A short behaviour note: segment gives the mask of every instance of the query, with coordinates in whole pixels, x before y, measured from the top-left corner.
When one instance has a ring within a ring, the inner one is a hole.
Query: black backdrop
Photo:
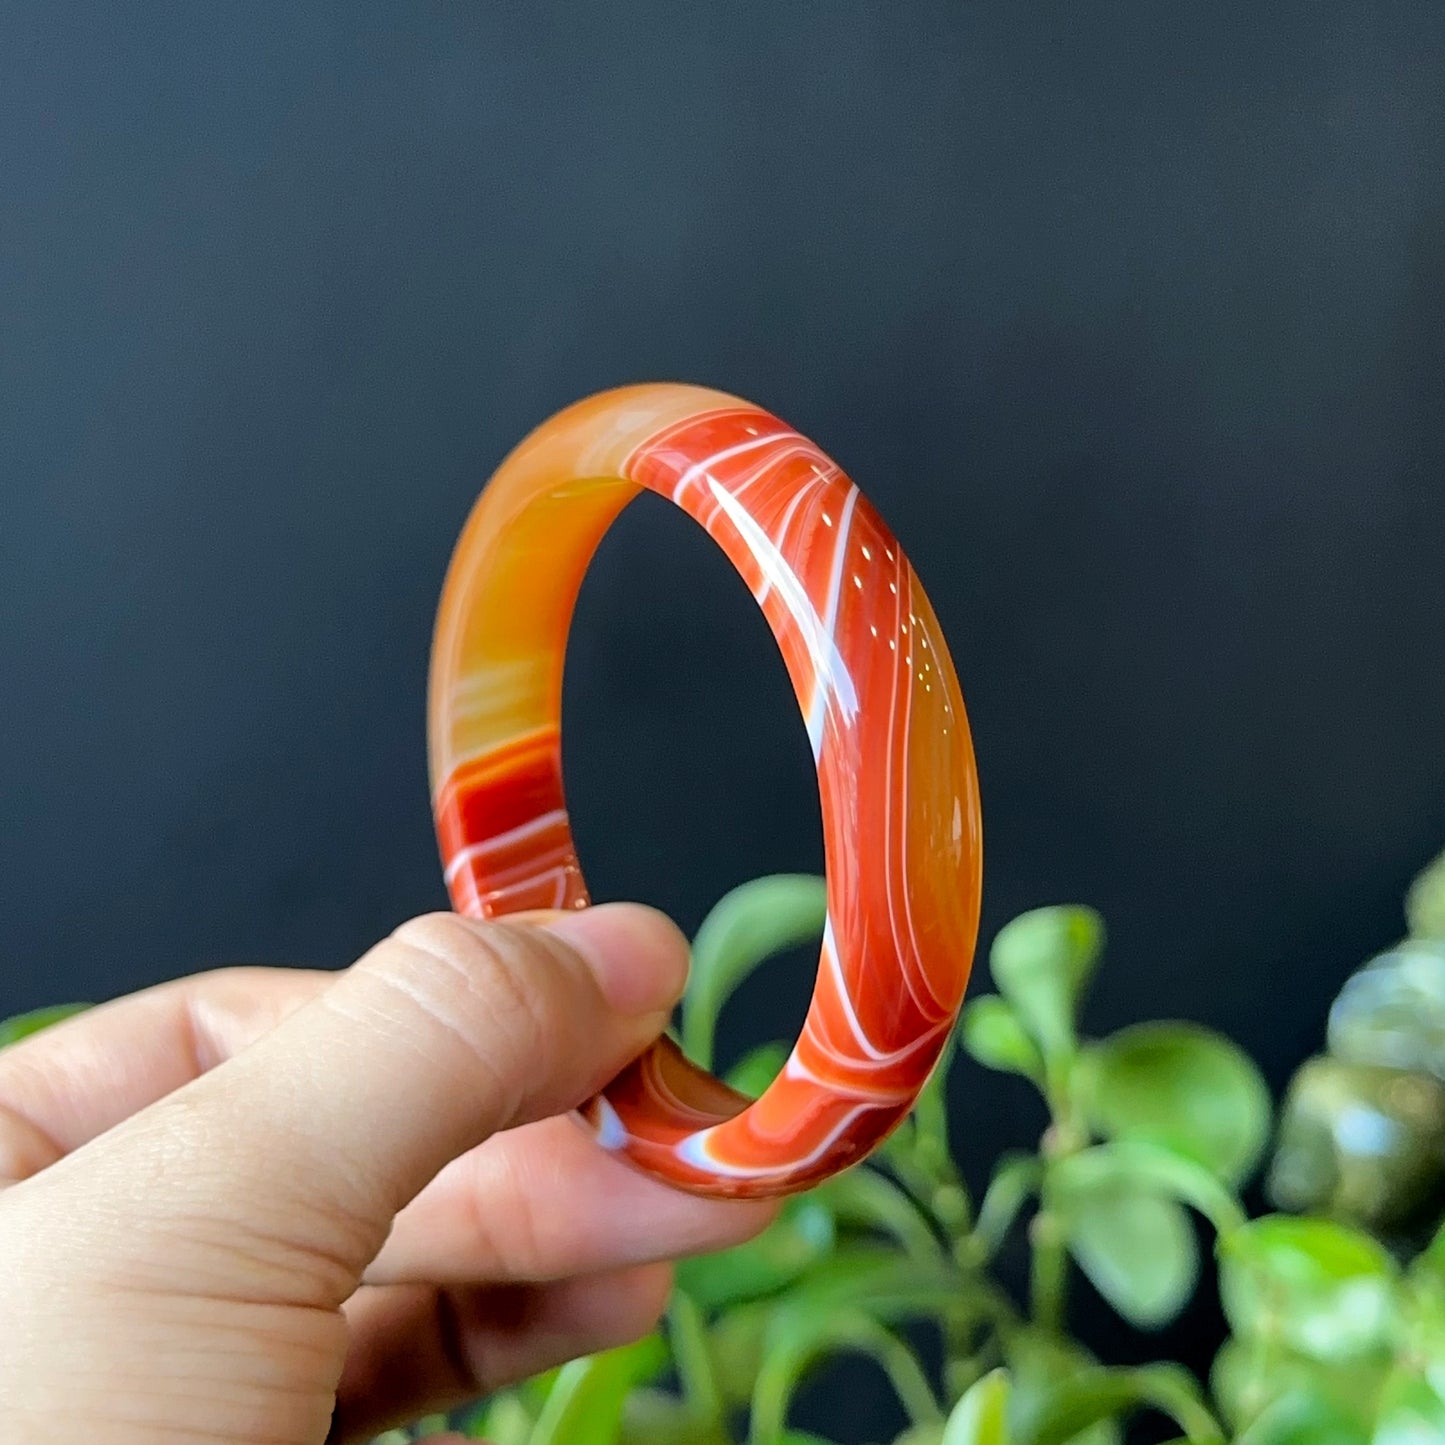
[[[1024,905],[1081,898],[1105,910],[1114,945],[1088,1014],[1098,1031],[1147,1015],[1189,1015],[1228,1030],[1258,1054],[1276,1085],[1319,1038],[1326,1002],[1351,966],[1398,932],[1401,887],[1445,834],[1445,10],[1436,1],[1232,3],[416,4],[85,5],[11,0],[0,22],[0,1011],[131,988],[223,959],[343,963],[405,915],[443,902],[425,796],[422,707],[430,616],[452,539],[488,470],[531,425],[584,392],[631,380],[678,377],[736,390],[778,411],[839,457],[888,516],[927,582],[959,663],[982,765],[988,847],[986,931]],[[719,555],[658,504],[625,518],[589,577],[569,671],[568,777],[594,892],[656,901],[691,927],[722,889],[758,871],[819,863],[818,820],[803,735],[765,629]],[[972,1073],[957,1102],[971,1172],[1037,1121],[1018,1095]],[[780,1033],[802,1017],[809,961],[747,991],[729,1024],[735,1042]],[[1159,1345],[1094,1331],[1111,1350],[1207,1349],[1207,1307]],[[865,1429],[877,1407],[871,1380],[847,1406]]]

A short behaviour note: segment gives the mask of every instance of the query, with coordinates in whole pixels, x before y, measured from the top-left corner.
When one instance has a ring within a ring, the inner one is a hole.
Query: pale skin
[[[234,968],[184,979],[104,1005],[0,1052],[0,1415],[7,1437],[33,1445],[100,1439],[111,1445],[338,1445],[467,1401],[571,1357],[638,1338],[656,1323],[670,1289],[670,1260],[743,1241],[769,1222],[770,1205],[695,1199],[645,1177],[603,1151],[566,1116],[662,1032],[686,979],[687,943],[663,916],[630,904],[497,924],[436,915],[410,921],[343,973]]]

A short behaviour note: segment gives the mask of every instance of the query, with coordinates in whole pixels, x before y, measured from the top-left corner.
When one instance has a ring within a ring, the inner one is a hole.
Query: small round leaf
[[[1260,1360],[1260,1345],[1233,1337],[1225,1342],[1216,1356],[1210,1375],[1210,1386],[1225,1418],[1237,1430],[1243,1430],[1279,1399],[1291,1393],[1301,1393],[1329,1407],[1334,1414],[1364,1430],[1372,1420],[1387,1368],[1387,1356],[1367,1356],[1356,1360],[1323,1362],[1307,1358],[1271,1343],[1264,1347],[1264,1368]]]
[[[1376,1233],[1407,1224],[1435,1201],[1445,1174],[1445,1084],[1432,1075],[1320,1056],[1299,1068],[1287,1092],[1267,1184],[1268,1197],[1279,1208],[1320,1212],[1366,1226]]]
[[[1017,1445],[1034,1445],[1053,1410],[1058,1389],[1099,1368],[1092,1354],[1074,1342],[1036,1328],[1025,1328],[1014,1333],[1004,1346],[1012,1382],[1007,1411],[1010,1439]],[[1069,1438],[1069,1445],[1120,1445],[1122,1433],[1116,1421],[1105,1418]]]
[[[1107,1138],[1136,1139],[1160,1144],[1204,1164],[1232,1185],[1241,1182],[1257,1164],[1268,1138],[1271,1118],[1271,1097],[1265,1081],[1251,1060],[1227,1038],[1193,1023],[1145,1023],[1122,1030],[1088,1050],[1081,1080],[1089,1118],[1097,1133]]]
[[[1441,853],[1412,882],[1406,899],[1405,910],[1410,933],[1415,937],[1445,940],[1445,853]]]
[[[1018,1013],[1018,1017],[1047,1057],[1067,1053],[1073,1048],[1075,1011],[1100,957],[1104,941],[1104,926],[1099,914],[1088,908],[1072,904],[1037,909],[1020,915],[1004,926],[995,938],[989,955],[993,980]]]
[[[1121,1316],[1140,1329],[1158,1328],[1175,1318],[1191,1296],[1199,1276],[1199,1255],[1193,1227],[1183,1208],[1174,1200],[1117,1183],[1079,1191],[1059,1201],[1070,1252],[1097,1290]]]
[[[1019,1074],[1036,1081],[1043,1077],[1043,1061],[1037,1045],[1025,1030],[1014,1008],[999,995],[985,995],[971,1002],[964,1011],[961,1028],[962,1047],[975,1059],[991,1069]]]
[[[1387,1340],[1397,1294],[1397,1272],[1393,1260],[1378,1242],[1361,1232],[1324,1219],[1269,1215],[1238,1228],[1220,1241],[1220,1287],[1225,1312],[1236,1335],[1271,1337],[1298,1353],[1321,1361],[1344,1361],[1381,1349]]]
[[[1398,1069],[1426,1071],[1445,1081],[1445,939],[1409,939],[1374,958],[1347,980],[1331,1008],[1328,1023],[1328,1051],[1340,1059]]]
[[[1128,1190],[1151,1192],[1186,1204],[1206,1217],[1222,1237],[1244,1224],[1245,1215],[1237,1199],[1221,1181],[1204,1166],[1163,1146],[1136,1140],[1122,1140],[1092,1147],[1059,1160],[1050,1167],[1050,1180],[1066,1197],[1075,1191],[1115,1186]]]
[[[1236,1438],[1235,1445],[1369,1445],[1368,1431],[1322,1396],[1303,1390],[1295,1390],[1284,1393],[1270,1405]]]

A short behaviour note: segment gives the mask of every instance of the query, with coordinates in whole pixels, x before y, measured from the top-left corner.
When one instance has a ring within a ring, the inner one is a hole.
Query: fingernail
[[[620,1014],[643,1015],[669,1010],[680,998],[687,980],[689,949],[684,935],[663,913],[637,904],[606,904],[563,915],[543,926],[578,952],[591,969],[606,999]]]

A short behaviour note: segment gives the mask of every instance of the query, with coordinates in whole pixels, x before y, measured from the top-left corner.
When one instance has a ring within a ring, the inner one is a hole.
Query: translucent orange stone
[[[446,581],[435,634],[429,702],[430,753],[436,821],[448,888],[456,911],[475,917],[588,904],[565,807],[560,752],[561,684],[567,631],[582,577],[602,533],[640,488],[668,497],[707,530],[746,581],[773,630],[802,710],[818,771],[826,854],[828,915],[815,990],[801,1035],[782,1074],[753,1102],[693,1065],[666,1039],[638,1060],[582,1111],[602,1143],[651,1174],[693,1192],[731,1197],[793,1193],[865,1157],[906,1115],[937,1059],[961,1006],[977,935],[982,838],[977,779],[966,713],[948,650],[922,587],[887,526],[849,478],[813,444],[763,409],[704,388],[656,384],[611,391],[580,402],[539,427],[502,463],[467,521]]]

